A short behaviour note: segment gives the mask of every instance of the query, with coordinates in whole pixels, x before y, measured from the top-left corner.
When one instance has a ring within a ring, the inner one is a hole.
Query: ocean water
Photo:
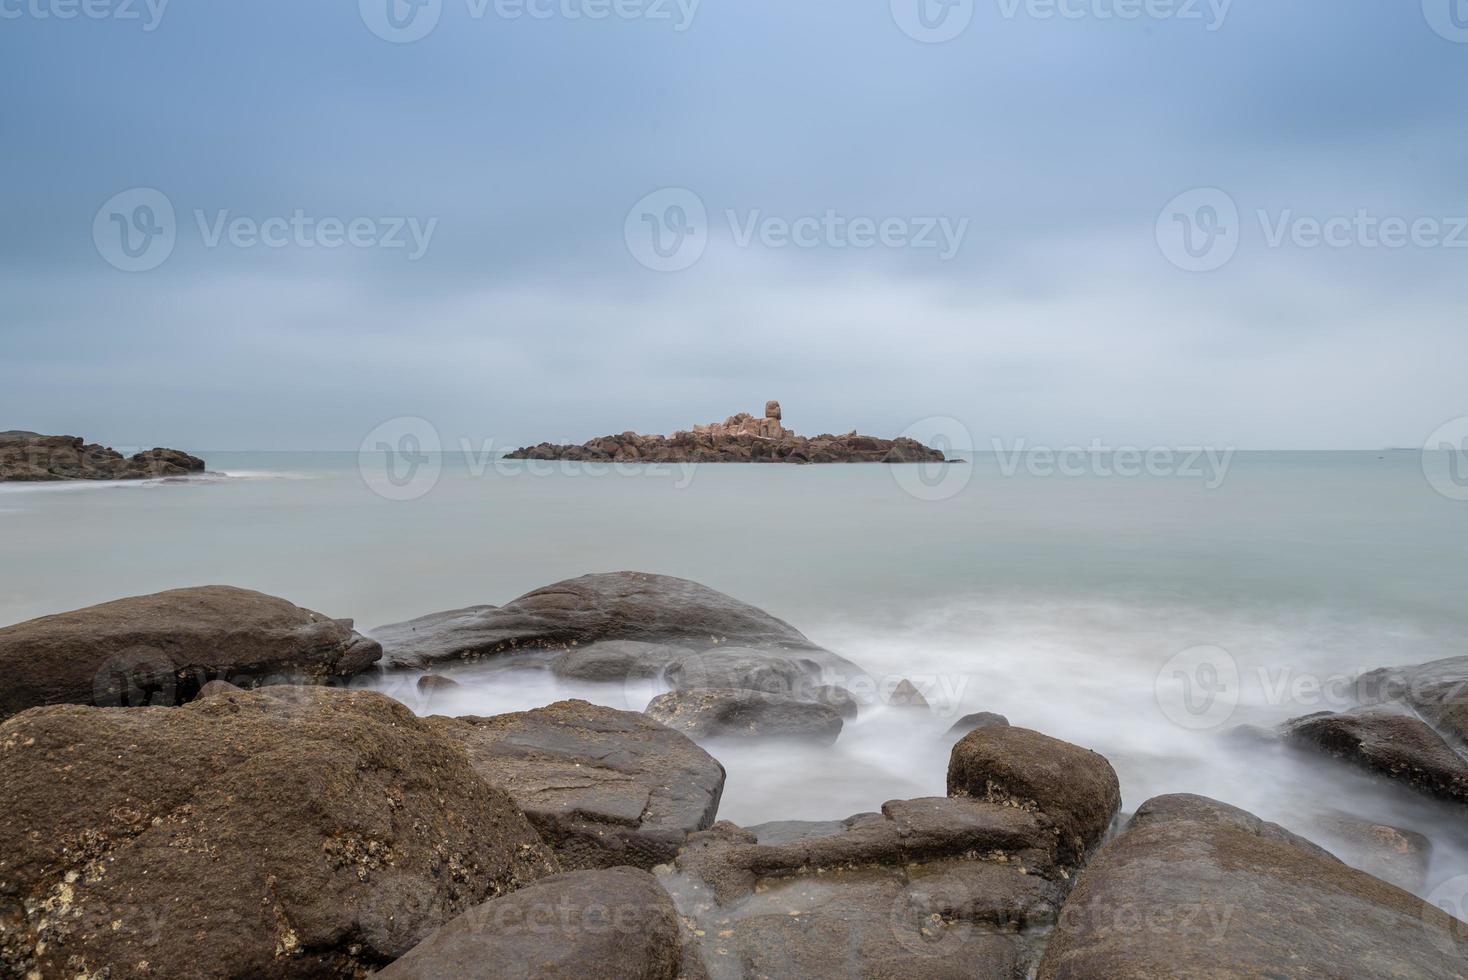
[[[1233,803],[1315,839],[1355,864],[1367,858],[1327,828],[1341,812],[1418,831],[1433,840],[1432,865],[1419,893],[1468,870],[1468,831],[1459,811],[1371,781],[1329,762],[1225,737],[1228,729],[1350,706],[1350,679],[1364,670],[1468,653],[1468,503],[1434,490],[1415,451],[1374,453],[1238,453],[1227,460],[1124,476],[1093,461],[1064,472],[987,453],[942,472],[920,467],[715,465],[604,470],[446,456],[402,486],[382,482],[382,461],[349,453],[203,453],[213,474],[200,480],[0,487],[0,622],[11,622],[131,594],[214,582],[259,589],[369,628],[437,610],[509,600],[536,587],[586,572],[632,569],[690,577],[770,611],[888,684],[910,677],[933,702],[928,713],[870,705],[832,746],[708,743],[729,772],[721,816],[745,824],[775,819],[831,819],[877,808],[887,799],[942,793],[954,719],[980,709],[1104,753],[1120,774],[1126,811],[1159,792],[1199,792]],[[637,710],[657,691],[645,684],[569,684],[503,660],[458,675],[466,685],[426,702],[402,676],[363,679],[425,713],[492,713],[533,707],[570,695]]]

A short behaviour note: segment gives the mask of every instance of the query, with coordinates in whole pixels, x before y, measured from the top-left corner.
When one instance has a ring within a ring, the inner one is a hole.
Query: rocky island
[[[823,434],[812,437],[801,436],[783,426],[780,402],[773,400],[767,402],[763,419],[741,411],[722,422],[694,426],[692,431],[678,431],[669,436],[639,434],[631,431],[604,436],[579,445],[540,444],[512,451],[506,458],[517,459],[667,463],[704,462],[814,463],[901,463],[948,462],[943,453],[905,436],[890,440],[851,432],[841,435]]]
[[[85,444],[82,438],[68,435],[48,436],[29,431],[12,430],[0,432],[0,481],[43,481],[152,479],[204,472],[204,460],[177,450],[156,447],[127,457],[110,448],[97,444]]]

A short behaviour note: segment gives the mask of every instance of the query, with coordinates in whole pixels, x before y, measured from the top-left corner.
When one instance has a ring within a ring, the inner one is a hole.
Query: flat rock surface
[[[272,686],[259,692],[223,691],[181,707],[100,708],[68,705],[31,709],[0,724],[0,780],[6,799],[0,818],[0,973],[16,976],[356,977],[401,955],[435,929],[468,908],[560,869],[509,795],[479,778],[460,749],[395,701],[376,693]]]
[[[0,433],[0,481],[113,480],[145,479],[181,476],[203,472],[206,466],[203,460],[177,450],[157,448],[140,452],[128,457],[98,444],[85,444],[81,438],[72,436],[47,436],[27,431],[11,430]]]
[[[1039,968],[1041,980],[1150,980],[1160,977],[1254,980],[1258,978],[1418,978],[1444,980],[1468,976],[1468,928],[1410,893],[1348,866],[1306,840],[1237,808],[1196,795],[1159,796],[1143,804],[1126,830],[1102,848],[1081,875],[1062,911]]]
[[[697,583],[670,576],[626,571],[586,575],[534,590],[501,607],[482,606],[431,614],[408,622],[375,628],[369,632],[385,649],[385,666],[423,667],[446,661],[467,661],[502,652],[527,649],[567,650],[603,641],[618,640],[678,646],[694,652],[725,644],[795,650],[834,669],[859,672],[855,665],[815,646],[793,627],[755,607]]]
[[[670,898],[652,875],[632,867],[607,870],[581,871],[547,877],[509,895],[482,904],[447,923],[377,975],[386,980],[498,980],[502,978],[536,978],[542,980],[672,980],[679,975],[681,945],[677,915]]]
[[[670,644],[623,640],[610,640],[575,646],[556,656],[550,663],[550,670],[558,676],[592,681],[613,682],[660,677],[667,666],[693,653],[691,648]]]
[[[792,822],[761,827],[759,835],[724,822],[694,837],[662,879],[684,915],[695,924],[693,936],[710,977],[1024,977],[1037,959],[1043,929],[1053,922],[1070,882],[1055,863],[1054,837],[1043,816],[980,801],[939,797],[887,802],[880,813],[863,814],[837,822]]]
[[[561,460],[589,462],[694,463],[706,462],[783,463],[896,463],[945,462],[944,453],[909,438],[886,439],[853,433],[841,435],[824,434],[807,438],[782,429],[770,436],[741,432],[676,432],[672,436],[642,435],[630,432],[600,437],[579,445],[542,443],[510,452],[506,459]]]
[[[133,597],[35,619],[0,629],[0,718],[38,704],[73,703],[112,706],[148,704],[169,705],[189,701],[209,680],[220,679],[243,685],[269,680],[325,681],[354,675],[379,660],[382,648],[353,630],[351,620],[337,620],[263,593],[226,586],[202,586]]]
[[[993,725],[976,729],[958,741],[951,751],[947,780],[948,795],[969,797],[1040,812],[1051,820],[1059,840],[1059,853],[1066,861],[1078,865],[1105,834],[1121,804],[1118,778],[1107,760],[1100,754],[1028,729]]]
[[[426,722],[464,747],[475,770],[488,781],[509,791],[568,870],[629,865],[646,868],[671,859],[688,834],[713,824],[725,780],[723,766],[688,738],[639,713],[620,711],[580,701],[562,701],[540,709],[490,717],[430,717]]]
[[[672,691],[655,697],[646,708],[647,715],[672,728],[696,738],[781,738],[835,742],[843,725],[841,710],[828,704],[786,696],[741,689],[696,689]]]
[[[1324,712],[1290,720],[1280,727],[1280,734],[1286,743],[1335,758],[1371,773],[1433,796],[1456,802],[1468,802],[1468,762],[1449,746],[1430,726],[1402,707],[1386,705],[1335,713]]]

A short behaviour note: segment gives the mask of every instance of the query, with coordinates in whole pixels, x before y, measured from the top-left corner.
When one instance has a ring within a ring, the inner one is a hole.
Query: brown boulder
[[[0,724],[0,780],[8,800],[0,815],[0,970],[15,976],[355,977],[396,958],[440,925],[474,905],[557,870],[554,861],[511,798],[475,775],[462,751],[397,702],[376,693],[274,686],[258,692],[220,693],[177,708],[41,707]]]
[[[1044,928],[1053,923],[1070,881],[1055,862],[1055,837],[1040,815],[976,800],[941,797],[887,802],[880,813],[862,814],[837,823],[804,823],[795,831],[783,825],[757,836],[725,822],[693,838],[661,879],[694,927],[693,934],[711,977],[897,978],[1024,977],[1035,962]]]
[[[724,643],[795,650],[833,667],[856,672],[855,666],[815,646],[793,627],[755,607],[697,583],[670,576],[626,571],[586,575],[534,590],[501,607],[479,606],[428,615],[411,621],[372,629],[369,633],[383,645],[387,666],[423,667],[449,660],[471,660],[502,652],[531,649],[567,650],[601,641],[623,640],[680,646],[696,651]]]
[[[696,738],[769,738],[810,739],[828,743],[836,741],[843,726],[841,711],[829,704],[788,696],[741,689],[696,689],[670,692],[655,697],[646,708],[646,715],[672,728]]]
[[[351,620],[336,620],[263,593],[225,586],[203,586],[132,597],[36,619],[0,629],[0,670],[7,679],[0,687],[0,717],[41,704],[74,703],[107,706],[187,703],[209,680],[222,679],[241,685],[285,680],[321,683],[354,675],[380,659],[381,647],[353,630]]]
[[[536,978],[540,980],[591,980],[596,977],[623,980],[672,980],[679,976],[681,944],[676,910],[665,891],[648,872],[626,867],[607,870],[573,872],[545,878],[514,893],[477,906],[436,930],[408,953],[377,974],[384,980],[500,980],[504,978]]]
[[[1087,853],[1101,841],[1120,806],[1119,782],[1113,768],[1102,755],[1027,729],[1010,726],[992,726],[975,729],[956,743],[951,752],[946,785],[949,796],[964,796],[1041,813],[1053,823],[1061,859],[1071,864],[1082,864]]]
[[[1357,682],[1357,697],[1366,705],[1398,700],[1409,706],[1448,739],[1460,747],[1468,747],[1468,656],[1460,656],[1404,668],[1384,668],[1364,674]]]
[[[1468,976],[1468,927],[1405,891],[1348,866],[1306,840],[1237,808],[1196,795],[1157,796],[1142,805],[1126,830],[1101,849],[1084,872],[1062,910],[1038,970],[1040,980],[1150,980],[1160,977],[1254,980],[1258,978],[1418,978],[1438,980]]]
[[[715,818],[725,779],[724,767],[685,736],[645,716],[572,699],[529,711],[489,717],[433,717],[426,720],[439,732],[463,746],[476,773],[510,793],[567,870],[628,865],[647,868],[671,859],[689,833],[709,827]]]
[[[1290,720],[1280,727],[1281,736],[1288,744],[1327,755],[1371,773],[1441,799],[1468,803],[1468,764],[1431,727],[1402,708],[1390,705],[1356,709],[1340,713],[1323,712]]]

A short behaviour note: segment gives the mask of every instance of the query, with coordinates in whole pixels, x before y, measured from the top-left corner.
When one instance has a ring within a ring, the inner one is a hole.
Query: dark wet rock
[[[96,444],[85,444],[81,438],[72,436],[47,436],[25,431],[12,430],[0,433],[0,481],[125,480],[174,477],[203,472],[206,466],[203,460],[177,450],[156,448],[126,457],[112,449]]]
[[[1054,920],[1070,880],[1055,861],[1055,838],[1044,816],[970,799],[928,798],[887,802],[880,813],[858,815],[839,822],[790,822],[762,826],[757,834],[724,822],[694,837],[662,879],[684,915],[693,921],[704,964],[711,977],[1022,977],[1038,957],[1039,935]]]
[[[463,752],[400,704],[380,694],[320,688],[271,687],[209,696],[181,707],[101,708],[67,705],[31,709],[0,724],[0,780],[6,800],[0,819],[0,973],[14,976],[355,977],[402,955],[438,926],[479,903],[559,869],[512,799],[474,774]]]
[[[725,689],[670,691],[653,699],[646,709],[646,714],[668,726],[696,738],[779,738],[810,739],[828,743],[837,740],[843,724],[841,715],[834,707],[812,701],[748,690]]]
[[[1332,812],[1313,817],[1309,837],[1351,865],[1408,891],[1421,892],[1426,882],[1433,846],[1428,838],[1412,830],[1362,819],[1345,813]]]
[[[1281,737],[1290,745],[1320,752],[1374,774],[1424,793],[1455,802],[1468,802],[1468,763],[1426,723],[1400,706],[1384,705],[1337,713],[1323,712],[1294,719],[1281,726]]]
[[[615,682],[659,677],[667,666],[693,653],[691,648],[669,644],[621,640],[611,640],[575,646],[550,661],[550,670],[558,676],[592,681]]]
[[[1385,668],[1364,674],[1357,682],[1357,697],[1366,705],[1398,700],[1409,706],[1449,740],[1459,747],[1468,746],[1468,655],[1402,668]]]
[[[1223,733],[1223,738],[1234,745],[1252,747],[1276,745],[1283,741],[1278,728],[1270,728],[1253,724],[1240,724],[1229,729]]]
[[[767,401],[763,419],[742,411],[719,422],[694,426],[693,431],[678,431],[670,436],[638,434],[630,431],[596,438],[579,445],[542,443],[517,449],[506,456],[510,459],[656,463],[736,462],[791,463],[894,463],[945,462],[945,454],[904,436],[891,440],[849,432],[843,435],[823,434],[807,438],[784,427],[779,401]]]
[[[1077,865],[1104,836],[1120,806],[1119,780],[1108,761],[1100,754],[1022,727],[988,727],[973,730],[952,747],[946,785],[950,796],[965,796],[1042,813],[1053,823],[1062,859]]]
[[[1297,835],[1236,808],[1199,796],[1171,795],[1144,802],[1125,831],[1099,850],[1066,902],[1039,967],[1040,980],[1151,980],[1158,977],[1206,977],[1212,980],[1254,980],[1258,978],[1459,978],[1468,973],[1468,927],[1406,891],[1349,866]]]
[[[202,586],[133,597],[32,620],[0,629],[0,718],[35,705],[62,703],[95,704],[104,706],[169,705],[187,702],[210,680],[224,679],[243,686],[271,682],[325,683],[351,676],[374,664],[382,655],[378,644],[353,631],[351,620],[337,620],[262,593],[225,586]]]
[[[963,716],[949,728],[947,734],[952,735],[962,735],[980,728],[995,727],[1006,727],[1010,724],[1005,716],[990,712],[977,712]]]
[[[446,676],[430,674],[419,677],[416,683],[416,687],[419,692],[425,694],[431,694],[437,692],[449,691],[460,687],[459,682]]]
[[[603,641],[620,640],[685,647],[695,652],[728,643],[739,647],[792,650],[831,669],[853,674],[860,673],[855,665],[814,645],[793,627],[748,604],[691,581],[663,575],[626,571],[586,575],[537,589],[501,607],[479,606],[428,615],[408,622],[376,628],[369,633],[383,645],[387,666],[422,667],[449,660],[469,660],[509,651],[544,648],[565,651]]]
[[[909,679],[902,679],[893,689],[888,698],[888,705],[895,707],[928,709],[929,705],[928,701],[917,687]]]
[[[417,946],[378,974],[384,980],[500,980],[504,978],[536,978],[540,980],[594,980],[598,978],[624,978],[628,980],[672,980],[679,975],[681,944],[677,915],[671,900],[655,878],[645,871],[625,867],[607,870],[581,871],[549,877],[469,910],[432,933]]]
[[[689,833],[709,827],[715,819],[725,777],[722,765],[687,737],[641,714],[571,700],[528,711],[489,717],[433,717],[426,720],[439,732],[461,743],[479,775],[510,793],[567,870],[629,865],[646,868],[671,859]]]

